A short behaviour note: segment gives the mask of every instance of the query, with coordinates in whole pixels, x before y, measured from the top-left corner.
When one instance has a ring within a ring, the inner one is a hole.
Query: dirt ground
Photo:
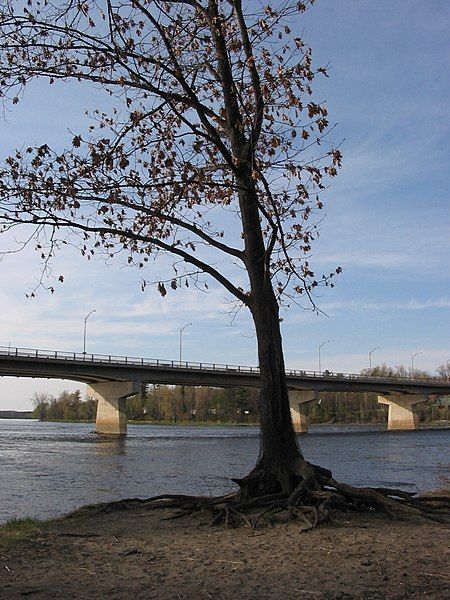
[[[237,528],[211,527],[206,515],[173,520],[165,519],[173,513],[167,510],[151,510],[141,508],[74,517],[47,525],[28,539],[0,551],[0,599],[18,598],[139,599],[202,600],[213,599],[291,599],[320,600],[325,599],[442,600],[450,598],[449,526],[423,521],[396,521],[379,515],[335,514],[333,524],[302,533],[297,523],[269,525],[257,531],[245,526]]]

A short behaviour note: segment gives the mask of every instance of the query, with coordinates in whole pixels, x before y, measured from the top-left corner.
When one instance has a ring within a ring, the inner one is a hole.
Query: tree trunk
[[[260,375],[260,388],[259,403],[261,434],[261,443],[259,461],[249,477],[256,480],[258,489],[248,490],[251,495],[263,494],[281,492],[289,494],[295,489],[299,481],[303,458],[292,423],[286,379],[279,318],[278,304],[271,286],[267,284],[263,294],[256,294],[257,299],[252,303],[251,310],[256,330]]]
[[[252,299],[250,307],[256,331],[260,376],[260,385],[259,404],[261,435],[260,455],[256,466],[248,476],[238,482],[245,498],[281,492],[289,495],[294,491],[305,474],[307,467],[298,444],[297,436],[294,430],[291,418],[280,327],[278,304],[270,282],[264,283]]]
[[[310,480],[313,476],[303,458],[292,423],[286,379],[279,315],[279,307],[273,288],[265,245],[262,234],[257,194],[248,165],[242,167],[241,191],[239,195],[245,245],[246,265],[250,283],[250,292],[247,303],[254,321],[257,340],[260,375],[260,390],[259,405],[261,429],[261,442],[260,455],[256,466],[247,477],[235,481],[240,485],[241,493],[244,499],[274,493],[291,494],[303,478]]]

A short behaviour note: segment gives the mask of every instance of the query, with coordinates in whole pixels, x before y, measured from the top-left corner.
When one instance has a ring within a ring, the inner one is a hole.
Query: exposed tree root
[[[255,528],[267,521],[294,519],[301,523],[301,530],[304,531],[330,521],[330,510],[335,509],[360,511],[364,510],[379,511],[394,517],[421,517],[439,522],[450,523],[450,496],[441,495],[437,496],[417,497],[415,493],[389,488],[359,488],[336,481],[329,471],[302,460],[298,468],[298,481],[293,489],[285,492],[272,491],[275,487],[272,477],[268,480],[258,466],[245,479],[235,480],[240,487],[239,491],[218,497],[196,496],[177,494],[160,495],[145,499],[128,499],[87,507],[83,510],[98,512],[126,509],[139,505],[151,508],[171,508],[177,511],[168,518],[177,518],[201,511],[209,511],[212,515],[212,525],[222,524],[229,526],[244,524]],[[264,493],[264,480],[266,484],[265,489],[270,489],[269,493]]]

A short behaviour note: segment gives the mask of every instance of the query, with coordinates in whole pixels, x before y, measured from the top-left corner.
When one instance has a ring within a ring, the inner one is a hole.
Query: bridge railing
[[[101,366],[107,365],[138,367],[146,368],[150,367],[225,372],[231,372],[245,374],[259,374],[259,368],[252,366],[232,365],[217,363],[168,360],[85,353],[70,352],[0,346],[0,355],[26,359],[53,360],[69,362],[88,363]],[[286,374],[291,377],[298,377],[332,379],[340,379],[366,381],[389,382],[397,381],[408,382],[427,381],[437,383],[448,383],[448,379],[441,379],[430,377],[386,376],[372,376],[364,374],[337,372],[332,372],[328,370],[318,371],[287,369]]]

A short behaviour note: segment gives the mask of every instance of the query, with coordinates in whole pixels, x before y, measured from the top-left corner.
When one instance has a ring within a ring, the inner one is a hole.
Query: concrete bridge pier
[[[317,400],[318,394],[317,390],[289,390],[289,400],[292,420],[296,433],[307,433],[308,429],[307,417],[305,408],[307,403]]]
[[[378,395],[378,402],[389,406],[388,419],[388,430],[415,430],[419,428],[419,416],[416,410],[416,405],[428,401],[428,394],[390,394],[386,396]]]
[[[132,381],[115,381],[111,382],[105,382],[93,383],[87,386],[86,394],[98,400],[96,423],[96,433],[110,435],[126,435],[127,431],[126,402],[126,398],[140,392],[140,382]]]

